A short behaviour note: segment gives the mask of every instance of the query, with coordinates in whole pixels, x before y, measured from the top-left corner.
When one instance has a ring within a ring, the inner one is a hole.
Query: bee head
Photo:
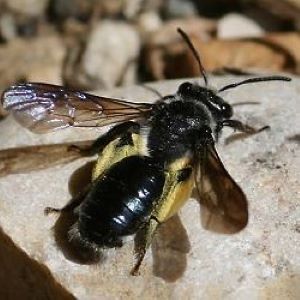
[[[194,84],[190,82],[183,82],[179,87],[177,93],[181,98],[183,100],[194,101],[198,101],[202,103],[209,109],[211,113],[219,119],[228,119],[232,117],[233,113],[232,107],[220,97],[216,93],[214,90]]]
[[[178,28],[177,30],[192,52],[198,64],[199,70],[204,80],[205,88],[198,85],[187,82],[181,84],[177,93],[180,95],[183,100],[191,100],[196,99],[200,101],[207,106],[210,111],[214,116],[216,118],[220,120],[225,119],[229,119],[232,117],[233,113],[232,107],[220,97],[219,98],[218,93],[234,88],[241,85],[266,81],[290,81],[291,79],[287,77],[283,76],[272,76],[256,77],[243,80],[242,81],[226,85],[220,89],[215,91],[208,86],[208,78],[204,67],[202,64],[199,54],[192,43],[188,36],[182,29]]]

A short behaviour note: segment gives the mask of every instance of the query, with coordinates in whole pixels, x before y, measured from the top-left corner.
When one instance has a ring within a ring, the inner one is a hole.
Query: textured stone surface
[[[299,99],[300,79],[294,79],[293,83],[272,82],[240,87],[227,93],[225,97],[231,103],[254,101],[259,101],[261,105],[243,105],[235,107],[237,118],[259,127],[268,124],[272,129],[245,139],[232,138],[232,131],[225,130],[218,148],[219,154],[229,172],[241,186],[248,197],[250,219],[247,228],[238,234],[229,236],[215,234],[202,229],[200,223],[199,204],[193,200],[189,201],[181,211],[179,218],[175,217],[162,228],[146,257],[139,277],[130,277],[129,271],[133,263],[133,243],[128,241],[122,249],[105,251],[105,258],[100,263],[93,264],[67,246],[64,236],[67,221],[56,216],[45,217],[42,210],[47,206],[61,206],[69,199],[68,182],[73,173],[86,163],[82,160],[66,165],[28,174],[12,175],[0,179],[0,223],[3,230],[30,258],[48,267],[54,278],[79,299],[295,299],[300,295],[300,214],[299,175],[300,157],[299,153],[300,137]],[[98,130],[67,130],[47,135],[34,135],[22,129],[9,118],[0,122],[1,148],[17,145],[44,143],[54,141],[85,139],[99,134]],[[139,101],[149,101],[157,97],[139,86],[105,93]],[[174,93],[179,81],[173,81],[154,85],[163,94]],[[220,87],[239,78],[211,78],[211,83]],[[15,251],[6,251],[5,255],[13,261]],[[56,288],[51,285],[54,300]],[[41,289],[40,285],[36,282],[35,289]]]

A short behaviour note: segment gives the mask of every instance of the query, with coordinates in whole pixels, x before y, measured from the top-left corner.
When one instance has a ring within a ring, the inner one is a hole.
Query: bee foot
[[[135,265],[130,272],[130,275],[133,276],[139,276],[140,274],[140,273],[139,269],[140,265]]]
[[[52,207],[46,207],[44,210],[44,214],[47,215],[48,215],[52,213],[57,213],[61,212],[61,209],[56,208]]]
[[[258,129],[257,128],[257,132],[261,132],[265,130],[270,130],[271,127],[267,125],[262,127]]]

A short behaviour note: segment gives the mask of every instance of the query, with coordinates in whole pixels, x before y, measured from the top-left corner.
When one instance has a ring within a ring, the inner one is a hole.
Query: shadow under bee
[[[226,137],[224,143],[226,146],[237,141],[240,141],[245,139],[249,137],[249,134],[247,133],[237,133],[233,134],[229,135],[231,136]]]
[[[153,266],[153,274],[169,282],[174,282],[180,278],[184,273],[187,266],[187,254],[190,250],[190,244],[187,233],[178,215],[176,214],[165,223],[161,224],[155,237],[152,244]]]
[[[66,258],[74,262],[81,264],[92,264],[102,262],[103,256],[100,251],[96,253],[92,248],[86,247],[82,244],[75,240],[70,241],[68,233],[72,226],[76,222],[77,216],[72,212],[61,212],[53,228],[54,232],[54,237],[57,245],[63,253]],[[94,161],[91,161],[76,170],[72,175],[69,181],[69,190],[72,197],[75,197],[78,193],[87,188],[90,182],[92,171],[94,165]]]
[[[266,130],[269,130],[270,128],[269,126],[265,126],[261,128],[255,133],[248,133],[244,132],[234,133],[227,137],[226,137],[224,142],[225,146],[226,146],[237,141],[243,140],[249,138],[250,136]]]
[[[287,138],[287,139],[289,142],[293,142],[297,144],[300,144],[300,134],[296,134],[294,135],[293,135]]]
[[[168,282],[174,282],[180,278],[184,273],[187,266],[187,254],[190,250],[190,244],[187,233],[177,213],[165,222],[159,225],[159,227],[155,235],[151,245],[152,249],[153,265],[153,276],[159,277]],[[136,235],[134,241],[135,253],[138,254],[145,234],[142,228]]]

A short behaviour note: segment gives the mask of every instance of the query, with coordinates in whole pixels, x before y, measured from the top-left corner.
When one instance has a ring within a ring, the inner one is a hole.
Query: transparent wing
[[[57,129],[69,127],[99,127],[111,124],[114,124],[130,120],[143,118],[146,112],[151,110],[152,105],[145,103],[136,103],[113,98],[101,97],[78,91],[70,90],[61,86],[38,83],[26,83],[12,86],[3,93],[1,101],[4,109],[10,111],[21,125],[36,133],[43,133]]]
[[[43,169],[61,164],[65,164],[73,161],[84,156],[86,152],[82,151],[86,148],[88,149],[93,143],[92,139],[91,141],[84,141],[60,144],[56,144],[35,146],[30,146],[0,150],[0,177],[6,176],[10,174],[26,173],[31,171]],[[78,147],[80,147],[80,151]]]
[[[226,170],[217,153],[214,146],[209,146],[204,149],[202,153],[198,155],[195,176],[196,189],[199,197],[199,201],[201,205],[201,221],[204,228],[221,233],[234,233],[240,231],[247,225],[248,219],[248,208],[246,196],[241,189],[235,182]]]

